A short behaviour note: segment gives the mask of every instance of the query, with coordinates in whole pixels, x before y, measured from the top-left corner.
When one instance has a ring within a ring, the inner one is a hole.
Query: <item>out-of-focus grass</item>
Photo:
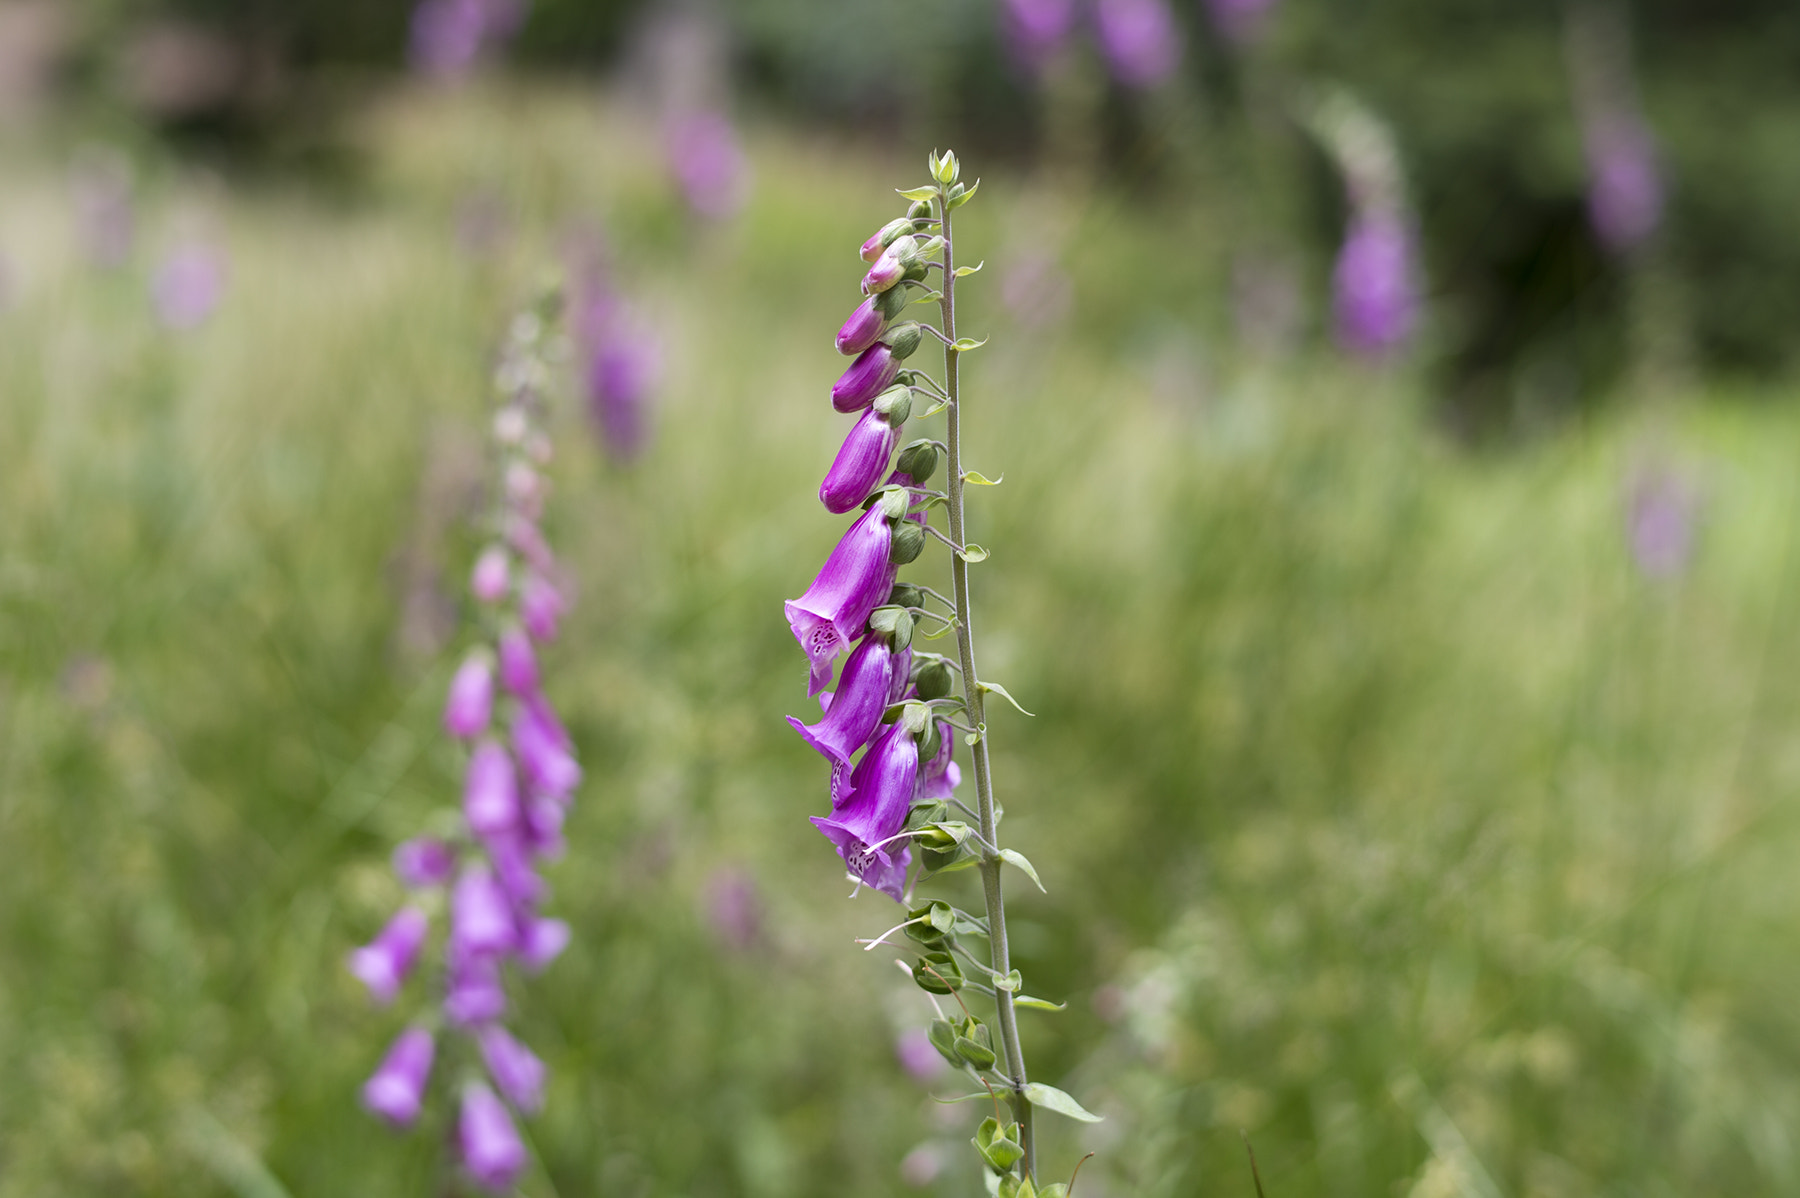
[[[928,1138],[952,1161],[934,1193],[975,1193],[965,1107],[935,1109],[893,1063],[892,1036],[928,1008],[887,963],[849,943],[892,922],[879,895],[848,901],[835,858],[803,818],[824,808],[824,769],[780,721],[805,709],[802,660],[780,618],[842,528],[812,497],[844,425],[823,400],[839,364],[828,337],[855,299],[855,246],[922,162],[752,131],[757,198],[731,227],[694,227],[674,206],[645,123],[583,95],[484,92],[402,99],[367,118],[370,175],[348,196],[168,182],[149,196],[140,261],[116,275],[78,264],[54,161],[19,170],[0,197],[0,235],[24,282],[0,339],[0,1193],[427,1193],[442,1127],[396,1140],[355,1107],[355,1089],[409,1009],[372,1011],[341,962],[398,900],[385,853],[456,794],[455,759],[435,731],[478,490],[488,349],[570,226],[604,228],[621,278],[658,327],[666,357],[653,449],[630,471],[605,464],[572,409],[563,421],[550,533],[581,582],[578,609],[546,669],[588,768],[552,904],[579,928],[570,954],[520,994],[521,1028],[555,1075],[528,1194],[775,1195],[897,1192],[899,1156]],[[992,177],[960,227],[965,256],[990,262],[968,285],[967,327],[997,336],[969,366],[971,465],[1007,483],[976,495],[982,659],[1038,717],[994,716],[996,766],[1010,839],[1036,862],[1052,894],[1016,893],[1017,946],[1032,992],[1072,998],[1069,1013],[1028,1017],[1034,1069],[1110,1112],[1088,1193],[1249,1193],[1236,1130],[1249,1131],[1275,1194],[1501,1193],[1788,1193],[1796,1186],[1793,985],[1800,641],[1788,616],[1800,423],[1728,395],[1654,424],[1624,414],[1501,458],[1470,458],[1417,426],[1405,380],[1311,359],[1275,367],[1202,354],[1224,295],[1206,212],[1156,213]],[[1702,482],[1705,520],[1691,571],[1659,585],[1633,571],[1622,540],[1624,478],[1652,437]],[[232,255],[227,298],[206,328],[177,337],[154,326],[141,285],[158,236],[190,205],[210,204]],[[1013,327],[995,295],[1035,230],[1064,227],[1075,319],[1052,331]],[[755,878],[764,916],[756,945],[734,951],[707,926],[704,893],[721,869]],[[485,256],[457,249],[458,208],[479,193],[507,213],[508,236]],[[1075,1136],[1058,1136],[1050,1167],[1073,1163]]]

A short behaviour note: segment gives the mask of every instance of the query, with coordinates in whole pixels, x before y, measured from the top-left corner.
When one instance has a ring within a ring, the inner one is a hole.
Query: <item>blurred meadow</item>
[[[0,131],[0,975],[0,1194],[283,1196],[446,1193],[444,1112],[394,1135],[358,1106],[357,1090],[413,1006],[376,1009],[343,964],[402,901],[389,853],[458,800],[461,758],[439,730],[444,688],[466,645],[495,351],[511,313],[591,245],[658,350],[644,451],[624,462],[597,442],[575,370],[558,390],[546,532],[575,580],[575,607],[543,670],[586,769],[549,906],[576,929],[568,953],[516,994],[516,1028],[552,1071],[524,1195],[979,1194],[968,1137],[981,1107],[934,1103],[967,1084],[896,1058],[931,1006],[884,954],[854,945],[898,919],[886,897],[851,886],[807,817],[827,807],[827,769],[782,720],[806,711],[804,658],[780,616],[843,530],[815,493],[848,422],[825,406],[866,238],[961,119],[807,123],[776,97],[742,104],[743,203],[724,218],[689,211],[632,77],[554,69],[357,85],[320,135],[274,124],[263,154],[82,102],[52,103]],[[958,214],[962,330],[992,339],[964,368],[969,466],[1005,483],[972,494],[973,534],[993,555],[974,572],[984,667],[1036,714],[991,713],[995,773],[1011,839],[1043,874],[1048,895],[1010,878],[1016,964],[1067,1012],[1021,1014],[1030,1068],[1107,1118],[1047,1127],[1046,1177],[1063,1177],[1087,1149],[1081,1196],[1253,1195],[1246,1135],[1270,1198],[1760,1194],[1800,1193],[1800,620],[1795,619],[1800,412],[1780,344],[1709,357],[1703,286],[1672,250],[1621,282],[1652,297],[1601,329],[1567,306],[1503,372],[1438,285],[1418,348],[1371,359],[1337,349],[1324,329],[1329,246],[1256,292],[1241,250],[1319,218],[1309,194],[1269,195],[1322,169],[1299,134],[1208,142],[1170,95],[1041,156],[954,142],[981,197]],[[155,279],[192,246],[208,247],[214,302],[189,321],[152,302]],[[103,262],[85,225],[112,188],[129,194],[131,232]],[[520,43],[544,49],[574,18],[545,2]],[[786,5],[741,12],[738,37],[788,30]],[[965,872],[933,885],[969,908],[979,888]],[[1428,247],[1436,192],[1417,188]]]

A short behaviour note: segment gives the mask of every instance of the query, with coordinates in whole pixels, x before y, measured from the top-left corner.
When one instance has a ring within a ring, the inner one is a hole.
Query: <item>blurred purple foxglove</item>
[[[542,1108],[546,1071],[543,1062],[524,1045],[497,1023],[480,1028],[477,1038],[481,1054],[490,1076],[504,1097],[517,1109],[526,1113],[535,1113]]]
[[[416,889],[444,884],[451,878],[456,860],[455,850],[444,841],[428,837],[422,837],[404,842],[396,848],[393,858],[393,867],[396,875],[405,887]]]
[[[872,407],[865,410],[844,441],[820,487],[819,497],[826,509],[835,514],[842,514],[854,509],[875,490],[887,471],[900,430]]]
[[[539,643],[546,643],[556,638],[559,621],[568,604],[554,583],[534,572],[528,575],[522,588],[520,602],[520,619],[529,635]]]
[[[690,208],[699,215],[715,221],[730,217],[742,206],[747,194],[747,162],[731,124],[721,113],[700,111],[676,121],[669,132],[667,141],[670,167]]]
[[[896,1058],[909,1075],[922,1082],[935,1081],[946,1069],[946,1062],[931,1042],[924,1028],[912,1027],[900,1034],[895,1043]]]
[[[518,942],[517,926],[508,896],[490,869],[484,865],[471,865],[464,868],[453,890],[451,902],[451,938],[459,953],[474,956],[505,953],[512,950]]]
[[[414,1026],[402,1032],[362,1089],[362,1101],[366,1108],[397,1126],[408,1126],[414,1122],[419,1112],[435,1055],[435,1042],[431,1032]]]
[[[641,452],[647,439],[647,400],[658,368],[658,347],[647,335],[614,328],[590,351],[587,374],[587,388],[591,415],[610,454],[619,461],[630,461]]]
[[[505,688],[516,696],[529,697],[538,693],[539,679],[536,657],[526,632],[518,626],[509,626],[500,633],[498,646],[500,679]]]
[[[221,299],[225,284],[225,263],[222,253],[214,247],[199,243],[189,243],[174,250],[159,266],[152,281],[152,297],[158,317],[166,327],[180,332],[194,329],[206,321]]]
[[[725,867],[714,872],[707,885],[705,912],[708,923],[728,948],[742,952],[754,946],[761,936],[762,922],[762,904],[755,881],[747,872],[735,867]]]
[[[517,911],[527,910],[543,898],[547,888],[534,868],[530,847],[518,830],[509,830],[504,833],[487,838],[484,842],[498,882],[508,901]],[[522,942],[523,929],[515,919],[515,947]]]
[[[1073,29],[1077,16],[1075,0],[1002,0],[1002,31],[1010,50],[1026,67],[1037,68],[1054,56],[1064,43]]]
[[[548,489],[542,476],[527,463],[516,461],[507,466],[503,479],[503,485],[507,503],[512,510],[532,521],[541,519],[543,504]]]
[[[450,684],[443,720],[444,726],[451,735],[465,739],[477,736],[485,731],[490,721],[493,696],[493,665],[491,657],[484,650],[475,650],[468,655],[459,667]]]
[[[847,356],[859,355],[877,342],[886,325],[886,319],[878,307],[879,297],[871,296],[863,301],[845,322],[836,335],[835,345],[838,352]]]
[[[938,725],[939,743],[937,752],[929,761],[922,763],[918,772],[915,800],[947,800],[953,797],[961,778],[960,768],[953,760],[955,733],[950,723],[940,721]]]
[[[471,71],[489,47],[513,35],[523,18],[525,5],[519,0],[424,0],[414,9],[410,33],[409,51],[413,66],[422,73],[441,78],[457,78]]]
[[[886,343],[877,342],[859,354],[832,388],[832,403],[835,410],[847,414],[865,407],[892,384],[900,368],[900,362]]]
[[[516,516],[507,522],[506,531],[507,540],[536,570],[547,575],[554,573],[556,568],[554,556],[538,527],[531,521]]]
[[[852,525],[834,548],[814,582],[799,599],[784,604],[784,613],[793,633],[808,657],[811,669],[809,695],[815,696],[829,685],[833,660],[837,652],[862,634],[870,613],[885,600],[898,570],[888,560],[892,534],[879,503]]]
[[[1637,120],[1616,115],[1590,121],[1584,137],[1589,173],[1588,208],[1591,224],[1603,244],[1618,253],[1645,242],[1660,223],[1663,204],[1663,189],[1654,146],[1648,130]]]
[[[463,1165],[473,1179],[484,1188],[496,1192],[510,1189],[527,1165],[526,1149],[504,1105],[484,1083],[470,1082],[464,1086],[457,1130],[457,1143]]]
[[[463,809],[471,831],[484,838],[498,837],[514,831],[520,822],[520,803],[516,776],[512,759],[506,749],[496,741],[489,739],[479,743],[471,754],[466,770]]]
[[[1416,324],[1418,304],[1413,273],[1411,232],[1398,214],[1374,210],[1356,212],[1334,269],[1334,307],[1338,340],[1348,351],[1375,357],[1393,350],[1407,341]]]
[[[526,921],[518,954],[520,962],[531,971],[541,970],[564,951],[570,942],[572,933],[569,923],[559,919],[533,918]]]
[[[569,752],[565,737],[544,703],[539,702],[522,704],[512,723],[512,744],[525,777],[534,793],[560,800],[568,797],[581,778],[581,769]]]
[[[399,911],[370,944],[353,951],[348,962],[350,971],[366,985],[375,1000],[384,1005],[392,1001],[417,959],[428,930],[428,920],[422,911],[408,907]]]
[[[1125,86],[1141,89],[1158,85],[1169,78],[1179,64],[1182,52],[1181,32],[1164,0],[1097,0],[1095,19],[1100,44],[1114,77]]]
[[[477,559],[471,574],[471,591],[479,601],[490,604],[497,603],[505,597],[509,586],[510,567],[507,552],[503,547],[496,545],[485,548]]]
[[[851,773],[849,797],[830,817],[811,817],[811,822],[836,846],[850,873],[899,902],[911,850],[893,840],[903,829],[916,784],[918,761],[916,741],[899,720],[887,728],[869,748]]]
[[[810,746],[831,761],[848,764],[855,753],[869,741],[887,707],[894,677],[895,658],[887,640],[878,634],[867,634],[847,660],[833,698],[823,718],[811,727],[790,716],[788,722]]]
[[[540,796],[531,798],[526,804],[524,830],[526,842],[532,853],[541,858],[553,860],[561,857],[565,847],[562,835],[565,811],[561,802],[552,798]]]
[[[1241,45],[1254,41],[1260,34],[1276,0],[1209,0],[1207,5],[1215,27],[1230,40]]]
[[[1666,469],[1650,468],[1641,471],[1633,481],[1628,495],[1627,518],[1628,543],[1635,563],[1646,577],[1660,581],[1675,577],[1683,571],[1692,555],[1696,500],[1694,492],[1678,475]]]
[[[462,1027],[472,1026],[499,1018],[506,1011],[506,998],[501,979],[499,961],[493,956],[475,956],[459,949],[453,940],[449,947],[446,994],[443,1004],[444,1015],[452,1024]]]

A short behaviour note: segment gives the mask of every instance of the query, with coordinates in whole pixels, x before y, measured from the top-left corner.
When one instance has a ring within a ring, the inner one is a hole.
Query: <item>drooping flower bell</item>
[[[1409,337],[1416,323],[1418,300],[1415,288],[1411,232],[1400,214],[1378,209],[1357,212],[1333,270],[1334,310],[1338,340],[1345,348],[1364,355],[1379,356],[1400,347]]]
[[[529,697],[538,693],[539,679],[536,657],[526,632],[518,626],[512,626],[501,632],[498,645],[500,680],[507,690],[520,697]]]
[[[486,1189],[496,1192],[510,1189],[527,1165],[527,1153],[510,1116],[498,1097],[482,1082],[470,1082],[464,1086],[457,1130],[457,1143],[463,1165],[473,1179]]]
[[[482,1028],[477,1035],[480,1051],[490,1076],[501,1092],[514,1107],[525,1113],[535,1113],[542,1108],[546,1069],[543,1062],[522,1043],[497,1024],[490,1024]]]
[[[165,326],[176,331],[189,331],[203,324],[218,305],[225,287],[225,259],[221,250],[209,244],[195,242],[180,247],[170,254],[157,270],[152,281],[152,297],[157,314]]]
[[[877,342],[860,353],[832,387],[832,404],[837,411],[845,413],[855,412],[871,403],[878,395],[892,384],[900,368],[900,360],[887,343]]]
[[[497,838],[516,831],[520,820],[520,802],[516,775],[511,757],[502,745],[492,740],[484,740],[477,745],[470,758],[465,775],[464,814],[471,831],[483,838]]]
[[[1116,79],[1126,86],[1139,89],[1152,87],[1165,81],[1179,65],[1182,49],[1180,30],[1164,0],[1098,0],[1095,12],[1096,27],[1102,49]]]
[[[452,1024],[461,1027],[475,1026],[502,1017],[507,1005],[498,959],[490,955],[476,955],[463,951],[453,939],[449,946],[446,994],[442,1005],[445,1016]]]
[[[451,901],[451,939],[459,950],[473,956],[505,953],[516,946],[517,928],[508,896],[491,870],[484,865],[471,865],[464,869],[455,886]]]
[[[407,1126],[414,1122],[419,1112],[435,1054],[435,1042],[431,1033],[423,1028],[413,1027],[402,1032],[362,1089],[363,1104],[371,1111],[397,1126]]]
[[[580,781],[581,769],[569,751],[566,738],[542,702],[522,703],[512,723],[512,745],[522,771],[534,793],[560,800],[565,799]]]
[[[520,620],[532,639],[542,644],[555,639],[560,619],[567,606],[567,602],[555,584],[540,574],[533,572],[528,575],[522,588],[520,600]]]
[[[699,215],[717,221],[733,215],[742,205],[747,196],[748,165],[731,122],[720,112],[696,112],[674,122],[667,135],[669,165],[690,208]]]
[[[904,720],[897,720],[870,746],[851,774],[849,798],[828,817],[812,817],[811,822],[836,846],[851,875],[900,902],[911,851],[893,840],[903,830],[916,784],[918,765],[918,747]]]
[[[1010,50],[1026,67],[1037,68],[1055,55],[1072,31],[1078,14],[1074,0],[1002,0],[1002,30]]]
[[[451,735],[464,739],[473,738],[486,730],[490,720],[493,696],[493,660],[487,652],[478,649],[469,653],[453,677],[449,688],[443,720],[444,726]]]
[[[847,530],[804,595],[783,605],[791,630],[810,660],[811,672],[809,695],[817,696],[829,684],[833,658],[861,633],[871,611],[885,599],[892,586],[897,568],[889,561],[892,533],[885,503],[877,503]]]
[[[442,885],[450,880],[456,861],[456,852],[448,843],[432,837],[422,837],[400,843],[393,856],[393,867],[396,875],[403,885],[413,889]]]
[[[915,801],[952,799],[961,779],[961,770],[953,759],[955,736],[952,725],[940,720],[937,726],[938,750],[928,761],[922,762],[918,772]]]
[[[428,929],[428,922],[424,913],[414,907],[407,907],[397,912],[374,940],[350,954],[349,970],[365,984],[376,1001],[385,1004],[392,1001],[416,962]]]
[[[910,413],[910,389],[897,385],[883,392],[864,412],[845,440],[820,486],[819,497],[826,509],[835,514],[842,514],[855,508],[875,490],[887,473],[900,430]]]
[[[510,569],[507,553],[503,546],[493,545],[485,549],[478,557],[472,571],[471,580],[471,591],[478,600],[487,604],[497,603],[504,598],[508,590]]]
[[[835,763],[850,764],[855,752],[869,741],[889,703],[895,667],[895,655],[887,638],[879,633],[868,633],[848,659],[831,703],[820,722],[809,726],[790,716],[788,722],[810,746]]]

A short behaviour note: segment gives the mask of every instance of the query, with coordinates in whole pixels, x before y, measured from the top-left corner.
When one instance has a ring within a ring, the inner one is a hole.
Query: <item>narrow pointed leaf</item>
[[[948,207],[954,209],[966,203],[974,196],[980,185],[979,177],[967,190],[949,202]]]
[[[993,1097],[986,1091],[946,1098],[941,1098],[934,1095],[931,1096],[933,1101],[942,1104],[947,1105],[982,1099],[989,1099]]]
[[[1056,1003],[1032,996],[1020,995],[1014,999],[1014,1006],[1038,1010],[1053,1011],[1067,1010],[1067,1003]]]
[[[1034,1105],[1083,1122],[1100,1122],[1104,1118],[1086,1110],[1071,1096],[1057,1088],[1038,1083],[1028,1083],[1024,1088],[1024,1097]]]
[[[981,682],[978,688],[984,692],[989,692],[999,695],[1023,714],[1034,717],[1035,713],[1030,712],[1022,707],[1014,697],[1001,684],[988,682]]]
[[[925,418],[934,415],[948,407],[948,401],[939,399],[925,411],[919,414],[919,418]]]
[[[904,190],[896,189],[903,198],[916,201],[934,199],[938,193],[938,187],[934,186],[923,186]]]
[[[966,337],[958,337],[952,347],[960,352],[967,352],[984,346],[988,338],[977,340]]]
[[[1000,855],[1003,860],[1024,871],[1042,892],[1047,893],[1034,867],[1024,855],[1013,849],[1002,849]]]
[[[957,277],[962,277],[979,272],[985,264],[984,260],[973,267],[958,267],[954,272]]]
[[[1003,475],[997,479],[990,480],[978,472],[969,471],[964,473],[963,478],[965,482],[972,485],[987,486],[999,485],[1003,480]]]

